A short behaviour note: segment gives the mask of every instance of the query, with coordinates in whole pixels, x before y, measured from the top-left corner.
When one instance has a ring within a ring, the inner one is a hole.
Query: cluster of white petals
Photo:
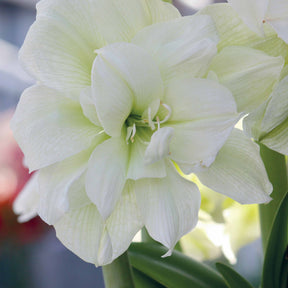
[[[288,0],[255,0],[251,1],[241,0],[229,0],[228,2],[209,6],[202,10],[200,14],[212,16],[221,38],[217,48],[221,51],[213,61],[211,68],[216,74],[221,83],[231,90],[237,103],[238,111],[242,111],[248,114],[243,123],[246,135],[265,145],[271,149],[288,156],[288,106],[287,101],[288,65]]]
[[[228,2],[239,14],[242,18],[245,23],[249,26],[251,30],[264,36],[264,31],[263,24],[267,23],[272,26],[280,38],[282,38],[288,44],[288,32],[287,28],[288,24],[288,0],[228,0]]]
[[[272,189],[259,153],[259,147],[234,126],[241,116],[239,112],[248,110],[264,100],[256,92],[248,99],[237,94],[237,72],[227,68],[233,62],[221,64],[221,57],[236,52],[228,49],[217,55],[218,33],[212,18],[206,15],[182,17],[173,5],[157,0],[41,0],[37,6],[37,19],[30,29],[20,53],[20,59],[26,69],[37,81],[36,85],[24,91],[12,122],[15,137],[24,153],[30,171],[39,170],[16,203],[15,210],[25,221],[37,211],[43,220],[55,227],[59,239],[70,249],[84,260],[101,266],[110,263],[127,249],[136,233],[144,226],[152,238],[166,246],[169,254],[179,239],[196,226],[200,204],[200,193],[196,185],[179,175],[176,165],[187,174],[195,172],[203,184],[242,203],[263,203],[269,201]],[[268,89],[275,81],[283,64],[281,59],[245,49],[240,59],[233,59],[238,70],[241,63],[243,80],[248,80],[253,66],[269,67],[270,76],[257,74],[257,80]],[[29,198],[37,196],[37,201],[29,202]]]

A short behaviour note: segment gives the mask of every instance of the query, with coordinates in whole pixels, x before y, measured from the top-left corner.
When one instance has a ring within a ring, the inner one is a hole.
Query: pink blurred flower
[[[31,176],[28,169],[23,164],[23,154],[13,137],[12,131],[10,129],[10,121],[14,111],[9,111],[0,114],[0,242],[8,238],[13,237],[21,242],[30,241],[41,232],[44,230],[44,224],[40,219],[36,218],[24,224],[19,224],[17,221],[17,216],[13,213],[12,208],[13,202]]]

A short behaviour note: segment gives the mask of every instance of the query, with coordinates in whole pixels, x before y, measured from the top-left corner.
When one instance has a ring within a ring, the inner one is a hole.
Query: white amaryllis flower
[[[279,37],[283,39],[288,44],[288,0],[228,0],[228,2],[235,9],[246,24],[252,30],[260,35],[264,35],[264,31],[263,26],[266,22],[270,24],[275,30]]]
[[[196,225],[201,195],[196,185],[180,176],[175,167],[175,162],[186,173],[199,172],[202,181],[215,186],[215,190],[230,196],[243,203],[262,203],[270,200],[271,187],[256,144],[237,130],[230,134],[239,117],[234,99],[230,91],[215,80],[205,78],[212,58],[216,55],[218,38],[214,24],[209,16],[195,16],[180,18],[178,11],[171,5],[158,0],[86,0],[81,2],[73,0],[42,0],[37,6],[38,12],[36,22],[32,25],[20,53],[20,58],[26,68],[38,81],[37,85],[28,89],[23,93],[12,123],[14,134],[24,152],[30,171],[39,170],[32,186],[34,191],[38,181],[38,213],[48,223],[54,225],[59,239],[71,250],[85,260],[100,265],[108,264],[125,251],[136,233],[145,225],[150,235],[169,249],[168,255],[178,240]],[[33,193],[27,189],[24,205],[19,200],[15,205],[15,209],[25,220],[25,214],[35,210],[26,203]]]

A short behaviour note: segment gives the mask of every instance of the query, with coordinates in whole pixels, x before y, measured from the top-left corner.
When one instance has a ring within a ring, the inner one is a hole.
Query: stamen
[[[156,118],[158,126],[158,131],[160,128],[160,123],[161,123],[158,115]]]
[[[161,105],[168,111],[168,113],[165,118],[161,121],[160,120],[160,124],[164,123],[170,118],[172,114],[172,110],[168,105],[163,103],[162,101],[160,104]]]
[[[148,110],[148,121],[149,125],[153,132],[154,129],[155,131],[155,127],[154,123],[152,119],[151,112],[151,107],[149,107]]]
[[[134,122],[132,129],[132,134],[130,138],[131,142],[134,143],[134,137],[136,133],[136,126]]]

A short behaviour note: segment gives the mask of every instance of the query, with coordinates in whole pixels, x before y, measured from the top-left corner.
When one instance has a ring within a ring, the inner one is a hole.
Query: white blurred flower
[[[202,200],[198,223],[194,230],[189,233],[182,238],[180,243],[184,253],[198,260],[210,260],[218,258],[224,255],[231,264],[237,263],[237,254],[240,248],[250,243],[260,237],[260,233],[258,209],[258,205],[241,205],[234,201],[222,195],[216,193],[212,190],[201,184],[195,176],[191,175],[190,179],[194,181],[200,189]]]

